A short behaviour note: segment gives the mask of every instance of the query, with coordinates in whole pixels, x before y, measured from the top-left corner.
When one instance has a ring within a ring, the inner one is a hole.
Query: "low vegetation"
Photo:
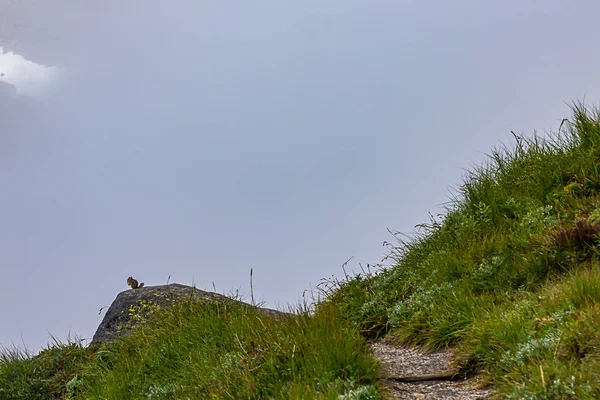
[[[571,120],[564,120],[558,132],[546,138],[515,136],[515,143],[493,151],[488,163],[470,173],[442,215],[432,219],[410,237],[395,233],[396,243],[390,246],[391,265],[336,281],[325,281],[321,287],[325,296],[312,313],[302,309],[297,315],[273,318],[246,306],[186,301],[154,313],[152,318],[129,335],[93,351],[75,343],[55,344],[34,357],[5,349],[0,359],[0,399],[379,399],[377,383],[378,366],[371,357],[365,339],[382,338],[431,350],[452,345],[458,354],[477,360],[468,366],[495,389],[498,399],[600,399],[600,113],[575,103]]]
[[[374,385],[378,366],[371,357],[363,338],[336,315],[333,306],[322,307],[314,316],[306,312],[275,318],[264,314],[251,307],[238,304],[209,303],[195,300],[187,300],[167,309],[153,312],[152,318],[130,335],[93,351],[75,343],[54,345],[32,358],[16,352],[6,352],[0,363],[0,399],[312,399],[340,399],[379,399]]]
[[[498,397],[513,399],[599,399],[600,394],[600,113],[575,103],[572,121],[564,121],[559,132],[546,139],[535,137],[528,139],[515,135],[516,145],[493,151],[488,163],[470,174],[440,220],[432,219],[410,239],[396,233],[397,243],[391,247],[392,267],[347,278],[344,282],[330,282],[328,304],[335,307],[366,337],[388,337],[402,343],[423,346],[431,350],[446,346],[456,346],[460,354],[476,357],[477,363],[472,367],[484,374],[498,390]]]

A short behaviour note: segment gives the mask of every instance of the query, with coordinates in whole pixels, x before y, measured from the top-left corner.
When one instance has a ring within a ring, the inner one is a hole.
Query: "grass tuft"
[[[29,399],[79,398],[84,399],[325,399],[337,399],[339,395],[349,399],[378,399],[375,388],[378,365],[372,358],[364,339],[341,318],[334,307],[322,307],[313,315],[303,308],[296,314],[276,318],[264,314],[252,307],[233,303],[216,303],[187,299],[168,308],[155,310],[151,319],[128,335],[93,352],[75,344],[53,347],[32,358],[18,352],[6,352],[0,362],[0,398]]]

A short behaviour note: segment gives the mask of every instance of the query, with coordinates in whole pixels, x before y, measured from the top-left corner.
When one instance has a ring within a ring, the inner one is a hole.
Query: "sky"
[[[108,0],[95,4],[73,0],[47,2],[0,0],[0,287],[0,345],[25,347],[36,352],[53,339],[91,338],[104,314],[98,312],[124,290],[130,274],[148,286],[176,282],[225,293],[241,293],[249,301],[251,267],[255,299],[278,309],[297,304],[324,278],[343,277],[341,265],[352,256],[346,270],[360,271],[360,265],[377,264],[387,253],[381,242],[392,239],[387,229],[410,233],[416,224],[428,221],[428,212],[438,214],[466,173],[501,142],[510,143],[511,131],[528,136],[558,129],[561,120],[570,116],[569,102],[583,98],[593,106],[600,97],[600,57],[595,42],[600,3],[552,1],[382,1],[328,0],[235,2],[209,1]]]

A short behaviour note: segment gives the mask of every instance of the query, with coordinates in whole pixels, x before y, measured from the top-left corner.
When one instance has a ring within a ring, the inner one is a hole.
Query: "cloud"
[[[27,96],[37,100],[42,100],[51,94],[59,80],[64,74],[64,70],[56,66],[46,66],[26,59],[20,55],[12,52],[4,52],[3,47],[0,47],[0,82],[4,82],[13,85],[16,89],[17,94]]]

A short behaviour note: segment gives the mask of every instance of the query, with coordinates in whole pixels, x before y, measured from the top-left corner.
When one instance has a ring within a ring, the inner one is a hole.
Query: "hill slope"
[[[146,316],[131,334],[92,350],[77,343],[55,344],[35,357],[6,349],[0,357],[0,399],[378,399],[378,369],[364,338],[381,338],[431,349],[454,345],[458,353],[476,361],[467,367],[487,378],[500,397],[512,399],[600,399],[600,159],[600,113],[576,103],[573,117],[550,139],[515,137],[515,146],[492,151],[489,163],[467,175],[461,193],[449,204],[445,215],[420,226],[420,233],[407,239],[397,233],[398,244],[390,246],[391,267],[337,281],[324,282],[325,299],[311,313],[302,307],[297,314],[274,319],[244,305],[213,302],[181,301],[168,308],[142,303],[129,314]]]
[[[460,353],[477,358],[475,369],[486,374],[502,394],[512,399],[539,399],[552,398],[585,399],[600,398],[600,120],[600,112],[587,110],[582,104],[574,104],[572,121],[564,121],[561,131],[548,139],[516,137],[515,147],[494,150],[488,163],[467,176],[459,196],[450,203],[443,220],[421,225],[420,234],[405,240],[397,233],[398,244],[391,247],[392,267],[373,274],[350,277],[344,282],[331,282],[328,303],[334,305],[367,337],[380,337],[386,335],[398,342],[434,349],[450,345],[457,346]]]

